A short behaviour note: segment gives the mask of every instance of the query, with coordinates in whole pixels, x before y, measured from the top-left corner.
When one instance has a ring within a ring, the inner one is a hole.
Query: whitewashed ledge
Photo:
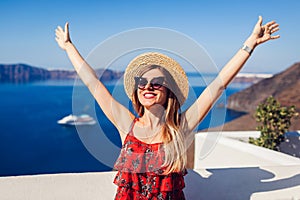
[[[254,134],[251,132],[235,132],[241,134],[237,140],[232,138],[233,132],[222,133],[212,132],[208,134],[206,133],[196,134],[195,143],[195,165],[193,170],[189,170],[188,174],[185,178],[186,182],[185,195],[188,200],[220,200],[245,200],[249,199],[262,200],[300,200],[300,159],[239,141],[242,136]],[[112,182],[116,172],[102,172],[98,173],[88,173],[37,175],[29,176],[0,177],[0,199],[3,200],[61,200],[94,200],[99,199],[108,200],[114,198],[116,187]]]

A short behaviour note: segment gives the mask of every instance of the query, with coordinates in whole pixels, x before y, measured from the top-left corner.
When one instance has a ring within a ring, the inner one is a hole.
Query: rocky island
[[[0,64],[0,83],[27,83],[36,81],[49,80],[54,80],[73,79],[77,77],[76,71],[72,70],[48,70],[43,68],[31,66],[26,64]],[[101,75],[101,80],[104,81],[108,81],[116,79],[121,77],[123,73],[105,69],[97,69],[96,72],[99,75]]]

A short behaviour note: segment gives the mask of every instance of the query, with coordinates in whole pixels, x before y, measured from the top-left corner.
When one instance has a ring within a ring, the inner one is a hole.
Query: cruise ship
[[[67,116],[62,118],[63,119],[58,120],[57,123],[63,125],[69,125],[73,126],[78,125],[92,125],[96,124],[96,121],[90,116],[86,114],[78,115],[78,116],[70,114],[70,115]]]

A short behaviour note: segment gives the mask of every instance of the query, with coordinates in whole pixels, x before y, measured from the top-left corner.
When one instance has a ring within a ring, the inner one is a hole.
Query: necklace
[[[135,126],[133,131],[135,134],[134,134],[137,139],[141,139],[141,141],[146,143],[148,144],[152,144],[155,139],[161,139],[161,134],[159,138],[157,138],[157,137],[159,133],[161,133],[162,128],[163,130],[163,126],[158,127],[160,128],[151,129],[149,131],[149,127],[147,127],[143,125],[142,127],[140,126]],[[139,134],[136,134],[137,132]]]

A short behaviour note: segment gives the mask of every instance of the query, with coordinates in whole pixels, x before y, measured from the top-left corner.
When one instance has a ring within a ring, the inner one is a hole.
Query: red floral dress
[[[133,129],[134,123],[138,120],[135,120],[130,131],[127,135],[121,150],[120,155],[116,162],[114,167],[118,172],[114,180],[114,182],[118,187],[115,200],[157,200],[183,200],[185,199],[183,191],[182,191],[185,185],[183,176],[187,173],[186,169],[182,172],[174,172],[166,175],[162,174],[165,170],[161,167],[164,161],[164,155],[163,144],[161,143],[148,144],[137,139],[133,134]]]

